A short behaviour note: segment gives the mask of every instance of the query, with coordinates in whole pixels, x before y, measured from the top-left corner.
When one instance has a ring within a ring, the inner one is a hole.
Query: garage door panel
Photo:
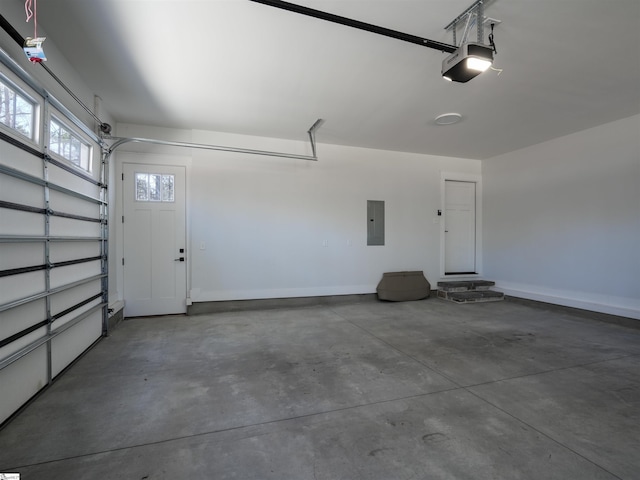
[[[73,323],[78,317],[83,315],[90,311],[96,307],[101,304],[101,300],[102,299],[98,298],[93,300],[87,304],[82,305],[59,318],[55,318],[53,324],[53,328],[56,329],[60,328],[70,323]]]
[[[71,308],[93,297],[101,292],[101,284],[100,280],[93,280],[93,281],[79,285],[55,294],[50,297],[51,312],[52,316],[57,316],[62,312]]]
[[[39,214],[8,209],[0,207],[0,235],[23,235],[42,236],[45,232],[45,224],[43,215]]]
[[[101,233],[100,224],[95,222],[92,222],[53,216],[50,221],[50,235],[55,236],[66,236],[89,237],[99,237]]]
[[[48,168],[48,177],[50,181],[58,185],[62,185],[75,192],[94,198],[99,198],[101,189],[100,186],[91,183],[86,180],[67,171],[53,165]],[[92,178],[95,180],[99,180],[91,175],[79,169],[78,170],[82,174]]]
[[[44,243],[28,243],[24,244],[14,243],[0,243],[0,271],[15,269],[27,266],[41,265],[45,264]]]
[[[42,187],[29,182],[17,179],[0,173],[0,200],[25,205],[32,206],[38,208],[44,208],[44,197]]]
[[[31,272],[8,276],[4,277],[0,277],[0,305],[8,303],[46,291],[45,290],[45,273],[42,269],[41,271]]]
[[[47,326],[40,326],[34,330],[26,332],[24,335],[20,335],[16,340],[0,348],[0,354],[2,359],[12,356],[37,341],[44,339],[47,335]],[[36,326],[42,323],[42,321],[36,323],[35,320],[31,323]]]
[[[32,397],[45,386],[47,385],[47,351],[46,346],[42,346],[1,370],[0,371],[0,385],[11,385],[11,388],[2,388],[2,402],[0,402],[0,419],[4,420],[14,413],[23,404]]]
[[[75,359],[80,355],[100,337],[102,328],[102,320],[100,311],[96,311],[85,319],[53,338],[51,342],[52,353],[51,357],[52,365],[52,375],[54,378]]]
[[[52,242],[50,246],[50,259],[52,263],[56,263],[68,261],[81,258],[87,258],[99,256],[101,250],[99,242],[95,241],[89,242],[75,242]]]
[[[4,141],[0,141],[0,157],[2,160],[2,164],[19,171],[33,176],[41,178],[43,173],[43,169],[42,160],[38,157],[15,146]]]
[[[101,274],[101,264],[99,260],[89,262],[56,268],[51,271],[50,278],[51,288],[55,289],[56,288],[97,275]]]
[[[43,298],[0,312],[0,341],[17,334],[43,320],[46,319],[46,306],[45,299]],[[0,352],[0,358],[3,358],[3,354]]]
[[[100,210],[99,204],[68,195],[62,192],[52,191],[50,194],[50,207],[52,210],[92,218],[99,218]]]

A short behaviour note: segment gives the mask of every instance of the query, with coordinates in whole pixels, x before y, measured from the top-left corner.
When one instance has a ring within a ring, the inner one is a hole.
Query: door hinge
[[[123,172],[121,176],[123,181],[124,181],[124,174]]]
[[[122,222],[123,224],[125,220],[124,219],[124,214],[122,217]]]
[[[122,259],[122,265],[124,266],[125,265],[125,261],[123,257]]]

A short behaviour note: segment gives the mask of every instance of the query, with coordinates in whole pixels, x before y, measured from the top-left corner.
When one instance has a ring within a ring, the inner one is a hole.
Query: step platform
[[[447,281],[437,282],[438,290],[441,290],[449,292],[462,292],[472,290],[488,290],[495,285],[495,282],[486,280],[474,280],[470,281]]]
[[[438,298],[441,298],[458,303],[476,303],[483,302],[500,301],[504,299],[504,293],[490,290],[480,291],[447,292],[438,289]]]
[[[504,293],[491,290],[496,282],[485,280],[472,280],[468,281],[448,281],[438,282],[437,297],[458,303],[476,303],[483,302],[500,301],[504,299]]]

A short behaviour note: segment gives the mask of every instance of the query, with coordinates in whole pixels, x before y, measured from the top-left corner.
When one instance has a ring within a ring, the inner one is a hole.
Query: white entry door
[[[124,253],[123,257],[124,279],[125,317],[186,313],[186,255],[185,168],[174,166],[133,164],[125,163],[123,167],[124,223]]]
[[[445,274],[471,274],[476,273],[476,182],[446,180],[445,185],[445,215],[444,219],[445,239]]]

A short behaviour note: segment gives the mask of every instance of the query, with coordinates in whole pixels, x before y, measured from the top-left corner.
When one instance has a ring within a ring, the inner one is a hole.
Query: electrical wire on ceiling
[[[33,38],[38,38],[37,31],[37,0],[26,0],[25,2],[26,24],[33,18],[34,22],[34,34]]]
[[[493,50],[494,54],[497,54],[497,50],[494,39],[494,31],[495,23],[491,22],[493,23],[490,24],[491,32],[488,37],[489,43]],[[497,68],[496,68],[492,66],[490,68],[492,71],[496,71],[498,76],[503,72],[503,69]]]
[[[491,32],[488,37],[488,39],[489,43],[492,48],[494,53],[497,54],[497,51],[494,39],[494,33],[495,23],[491,23],[490,28],[491,28]]]
[[[34,63],[40,63],[47,60],[46,56],[42,47],[43,42],[46,40],[46,37],[38,37],[37,28],[37,0],[25,0],[25,6],[26,22],[28,23],[32,18],[34,23],[34,37],[26,37],[23,47],[24,52],[29,60]]]
[[[468,15],[467,20],[464,31],[463,36],[460,42],[457,46],[460,46],[466,43],[467,43],[468,35],[472,28],[476,25],[477,19],[476,17],[472,15]],[[454,33],[456,27],[454,25]]]

